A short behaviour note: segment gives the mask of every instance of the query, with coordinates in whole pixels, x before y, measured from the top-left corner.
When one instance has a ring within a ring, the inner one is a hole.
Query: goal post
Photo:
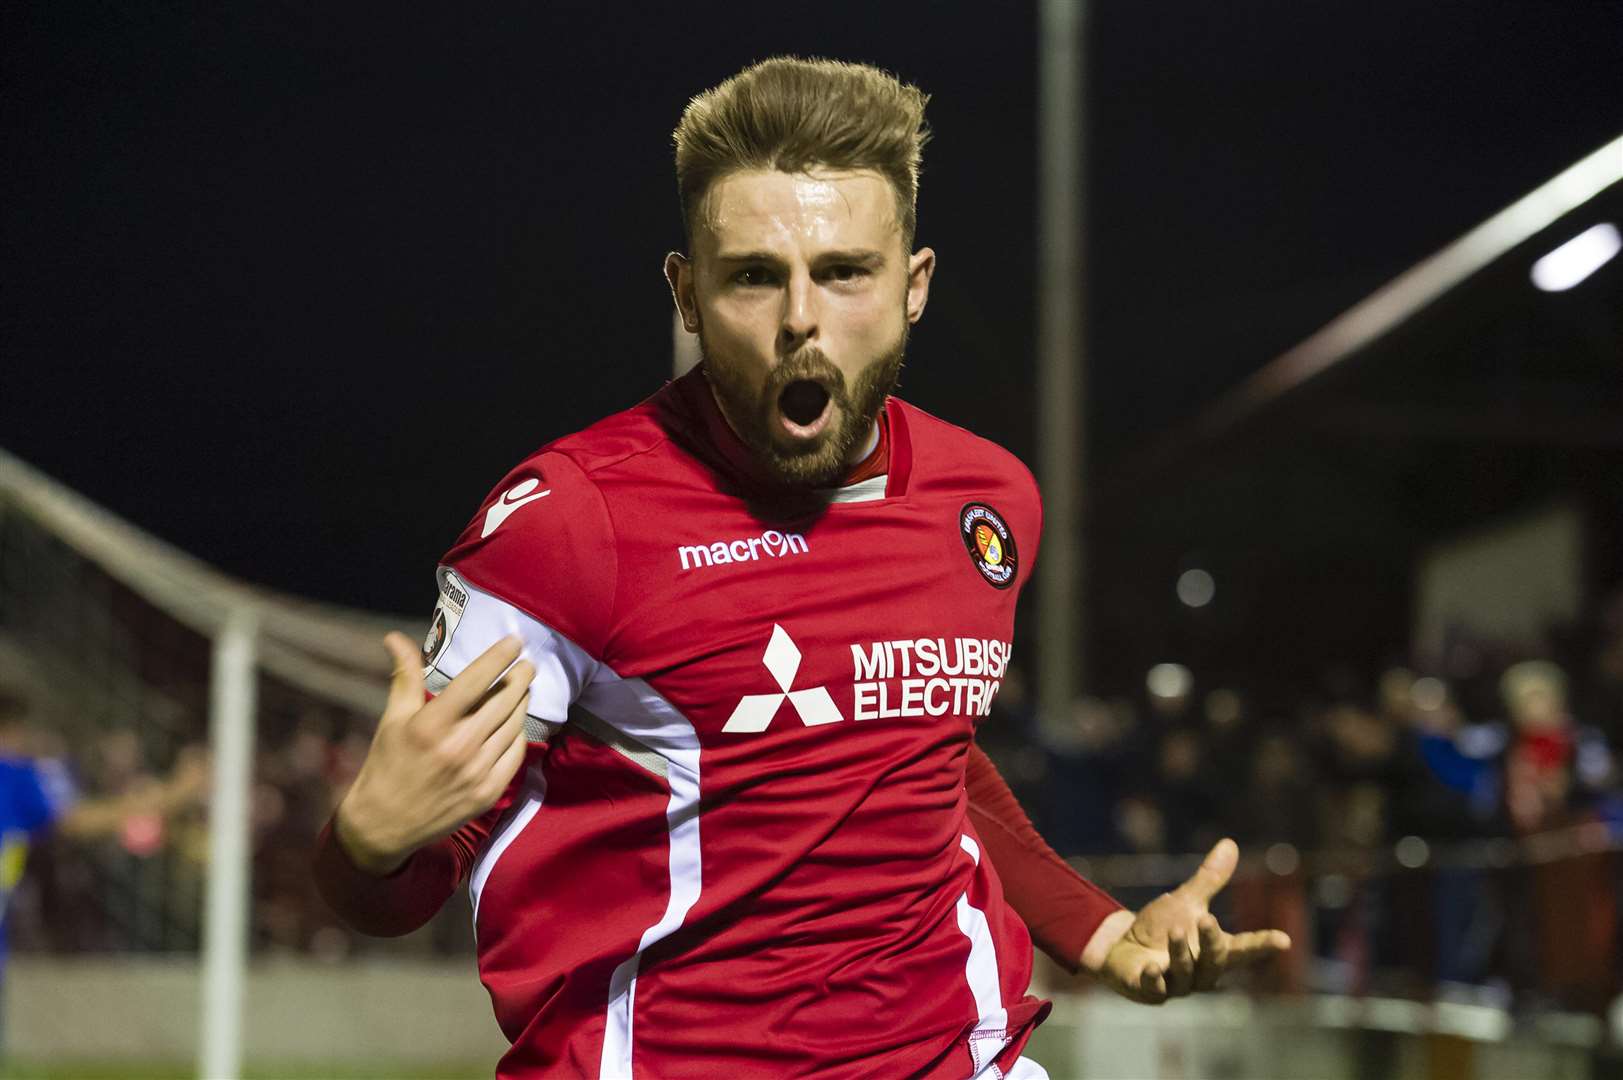
[[[252,609],[245,606],[234,611],[215,636],[210,679],[210,739],[213,750],[213,793],[209,831],[210,870],[206,885],[199,1035],[199,1077],[236,1079],[242,1072],[242,1017],[247,947],[248,878],[251,871],[250,792],[255,721],[255,642],[258,627]]]
[[[256,754],[260,753],[259,719],[268,702],[279,716],[340,715],[350,730],[368,731],[386,697],[389,662],[379,640],[386,628],[411,626],[416,620],[362,612],[292,597],[237,580],[108,512],[0,449],[0,679],[41,700],[53,719],[46,733],[60,749],[88,747],[111,732],[128,733],[158,764],[173,759],[175,748],[206,742],[212,759],[205,836],[195,847],[191,871],[201,873],[201,899],[190,907],[173,899],[185,895],[186,860],[146,857],[136,888],[93,889],[124,908],[99,912],[102,923],[121,927],[111,948],[197,953],[200,969],[196,1059],[199,1076],[239,1077],[243,1066],[245,985],[252,926]],[[307,818],[326,809],[299,807]],[[126,911],[143,903],[156,910]]]

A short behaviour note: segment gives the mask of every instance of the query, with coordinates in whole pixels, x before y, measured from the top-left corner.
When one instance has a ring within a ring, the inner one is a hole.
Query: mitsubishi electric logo
[[[853,717],[856,721],[952,716],[983,717],[989,715],[1012,654],[1011,642],[975,637],[918,637],[851,644]],[[846,720],[825,686],[792,689],[803,656],[782,626],[775,623],[762,661],[778,685],[780,693],[744,695],[721,730],[725,732],[758,733],[766,730],[787,698],[806,727]]]
[[[826,688],[822,686],[791,690],[803,655],[780,625],[774,624],[772,635],[762,661],[780,688],[781,693],[745,695],[738,704],[721,730],[725,732],[757,733],[765,730],[776,715],[785,698],[792,704],[804,725],[811,726],[837,722],[844,719]]]

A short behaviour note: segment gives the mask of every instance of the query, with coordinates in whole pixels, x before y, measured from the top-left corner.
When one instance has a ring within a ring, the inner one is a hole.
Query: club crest
[[[1018,560],[1016,544],[1008,524],[996,510],[983,503],[973,502],[965,505],[960,511],[959,522],[961,537],[972,563],[983,579],[996,588],[1003,589],[1013,584],[1018,572]]]

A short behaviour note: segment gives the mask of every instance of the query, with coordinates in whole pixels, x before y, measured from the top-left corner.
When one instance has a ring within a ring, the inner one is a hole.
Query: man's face
[[[673,254],[666,260],[666,274],[688,330],[698,333],[709,383],[729,424],[772,474],[787,484],[816,485],[834,482],[865,446],[880,408],[898,378],[909,326],[922,315],[934,266],[934,253],[925,248],[910,256],[903,245],[892,185],[877,171],[815,171],[806,175],[764,170],[729,173],[710,186],[694,227],[692,260]]]

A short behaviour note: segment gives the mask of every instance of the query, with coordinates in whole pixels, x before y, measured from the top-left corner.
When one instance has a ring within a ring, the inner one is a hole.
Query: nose
[[[786,355],[795,351],[818,334],[818,318],[817,291],[809,274],[800,271],[792,276],[784,295],[784,308],[778,338],[780,353]]]

